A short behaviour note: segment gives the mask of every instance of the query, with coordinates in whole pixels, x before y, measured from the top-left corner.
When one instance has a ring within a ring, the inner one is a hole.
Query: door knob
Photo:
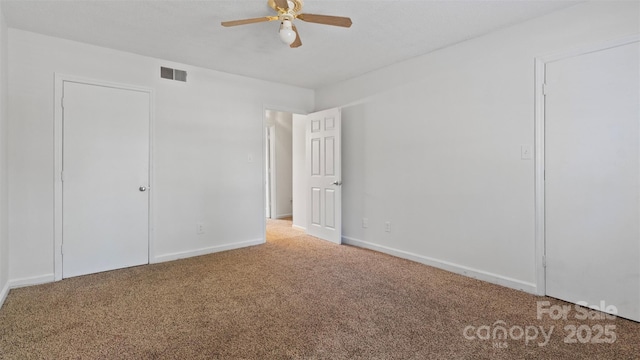
[[[335,181],[329,185],[335,185],[337,186],[342,185],[342,182],[340,181]]]
[[[147,190],[148,189],[144,186],[140,186],[139,189],[139,191],[143,192]]]

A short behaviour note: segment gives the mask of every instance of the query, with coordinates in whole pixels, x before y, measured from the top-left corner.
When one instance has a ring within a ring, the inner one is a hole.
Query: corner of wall
[[[2,5],[0,2],[0,305],[1,307],[9,291],[8,270],[9,257],[8,254],[8,233],[7,228],[8,222],[7,205],[8,201],[7,168],[7,142],[8,138],[7,133],[8,126],[7,125],[7,79],[8,73],[7,54],[8,44],[7,35],[8,29],[4,20],[4,15],[2,11]]]

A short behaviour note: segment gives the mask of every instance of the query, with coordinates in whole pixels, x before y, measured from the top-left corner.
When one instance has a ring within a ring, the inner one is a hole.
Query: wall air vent
[[[186,82],[187,78],[187,72],[182,70],[176,70],[178,69],[174,70],[174,80]]]
[[[161,67],[161,78],[179,81],[186,82],[187,78],[187,72],[183,70],[179,70],[165,67]]]

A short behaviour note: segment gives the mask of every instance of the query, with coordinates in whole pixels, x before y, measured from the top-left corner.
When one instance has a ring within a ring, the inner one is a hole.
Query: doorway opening
[[[304,187],[301,180],[304,175],[305,163],[305,149],[304,145],[305,137],[305,116],[286,111],[265,109],[264,114],[264,177],[266,230],[267,242],[269,238],[269,227],[276,222],[282,227],[281,221],[289,221],[292,227],[304,230],[306,226],[305,214]]]

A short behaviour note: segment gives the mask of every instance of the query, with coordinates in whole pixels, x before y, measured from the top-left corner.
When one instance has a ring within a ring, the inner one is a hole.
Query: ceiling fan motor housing
[[[287,0],[288,9],[279,8],[275,1],[276,0],[268,0],[269,6],[278,12],[278,18],[281,22],[286,20],[289,21],[293,21],[296,17],[302,10],[303,4],[303,0]]]
[[[303,0],[287,0],[289,9],[285,10],[284,14],[288,13],[294,17],[295,17],[295,15],[301,12],[303,5]],[[280,11],[275,1],[276,0],[268,0],[268,3],[271,8],[279,12],[280,14]]]

